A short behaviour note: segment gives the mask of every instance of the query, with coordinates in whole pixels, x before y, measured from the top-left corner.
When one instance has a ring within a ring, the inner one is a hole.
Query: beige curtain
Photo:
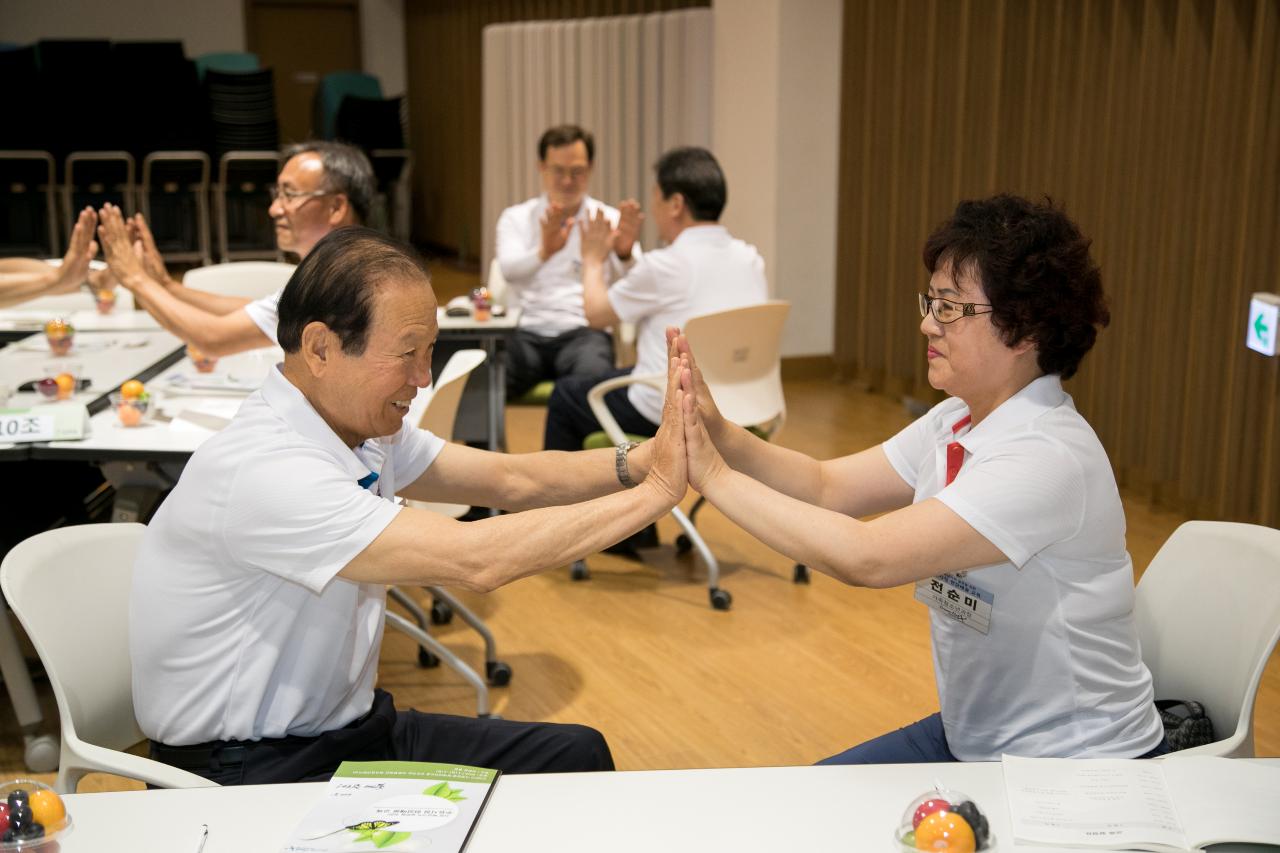
[[[546,128],[559,123],[578,123],[596,135],[596,155],[590,193],[612,205],[629,196],[647,205],[654,161],[667,147],[711,144],[712,21],[710,9],[689,9],[675,12],[602,18],[491,25],[483,32],[482,187],[483,226],[481,268],[486,271],[494,252],[494,227],[503,208],[539,194],[536,142]],[[647,221],[641,239],[644,247],[657,245],[653,225]]]

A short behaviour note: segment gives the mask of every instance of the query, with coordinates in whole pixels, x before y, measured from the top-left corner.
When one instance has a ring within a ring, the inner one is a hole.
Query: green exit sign
[[[1280,296],[1269,293],[1254,293],[1251,299],[1246,337],[1246,345],[1251,349],[1269,356],[1275,356],[1277,352],[1277,335],[1280,330]]]

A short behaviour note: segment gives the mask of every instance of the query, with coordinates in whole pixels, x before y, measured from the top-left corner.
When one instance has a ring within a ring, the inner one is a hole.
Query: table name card
[[[0,409],[0,442],[9,443],[44,442],[48,441],[81,439],[85,436],[89,420],[87,409],[82,405],[70,402],[20,409]]]

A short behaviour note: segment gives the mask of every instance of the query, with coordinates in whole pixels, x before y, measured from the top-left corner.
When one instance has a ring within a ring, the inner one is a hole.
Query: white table
[[[449,317],[443,308],[438,308],[437,317],[441,339],[463,342],[474,341],[486,352],[486,368],[488,384],[487,418],[488,444],[490,450],[499,451],[505,449],[505,363],[502,353],[507,341],[515,332],[518,326],[521,308],[508,308],[504,315],[479,323],[471,316]]]
[[[69,321],[78,333],[129,331],[156,331],[162,328],[152,315],[143,310],[123,309],[118,307],[109,314],[101,314],[94,309],[81,309],[68,313],[55,313],[25,309],[0,310],[0,332],[10,339],[28,336],[43,331],[45,322],[57,316]]]
[[[908,802],[938,782],[972,796],[987,815],[1001,852],[1047,853],[1054,848],[1013,846],[1000,763],[767,768],[502,776],[466,853],[667,853],[725,851],[736,853],[860,853],[892,850],[892,832]],[[203,824],[210,827],[204,853],[276,853],[304,814],[323,798],[326,785],[314,784],[88,794],[68,796],[67,804],[76,826],[61,845],[62,853],[195,853]],[[1240,845],[1220,845],[1212,851],[1244,850]]]
[[[49,377],[49,367],[79,364],[81,377],[90,379],[90,387],[72,398],[87,405],[129,379],[139,377],[147,378],[150,370],[177,357],[183,349],[182,341],[165,331],[76,334],[70,353],[64,356],[53,356],[43,335],[34,335],[0,350],[0,385],[14,391],[23,383]],[[48,401],[31,391],[27,394],[16,394],[8,403],[12,406],[23,406]]]
[[[248,394],[260,387],[269,370],[284,357],[278,346],[239,353],[220,359],[212,373],[199,374],[189,359],[183,357],[148,381],[147,387],[154,397],[153,410],[157,416],[137,427],[123,427],[110,406],[92,416],[89,435],[82,440],[52,442],[32,448],[32,458],[43,459],[86,460],[100,463],[145,461],[177,464],[170,476],[175,479],[187,457],[228,422]],[[103,469],[117,487],[123,484],[115,480]]]

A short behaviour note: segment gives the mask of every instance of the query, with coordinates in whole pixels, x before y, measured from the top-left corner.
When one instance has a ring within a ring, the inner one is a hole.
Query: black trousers
[[[314,737],[291,737],[240,742],[224,741],[175,748],[151,741],[151,757],[225,785],[327,781],[343,761],[405,760],[469,765],[518,773],[598,771],[614,769],[611,753],[602,735],[592,728],[576,725],[516,722],[396,710],[391,695],[378,689],[370,713],[345,727]]]
[[[508,398],[518,397],[540,382],[546,380],[560,381],[569,376],[597,376],[614,368],[613,340],[603,331],[582,326],[554,337],[546,337],[519,328],[510,339],[505,353],[507,393]]]
[[[610,370],[600,375],[570,377],[557,382],[549,403],[544,436],[544,447],[548,450],[581,450],[586,436],[602,429],[587,401],[588,391],[604,379],[630,374],[631,368]],[[625,387],[611,391],[605,395],[604,401],[624,432],[644,436],[654,436],[659,426],[637,411],[631,403]]]

